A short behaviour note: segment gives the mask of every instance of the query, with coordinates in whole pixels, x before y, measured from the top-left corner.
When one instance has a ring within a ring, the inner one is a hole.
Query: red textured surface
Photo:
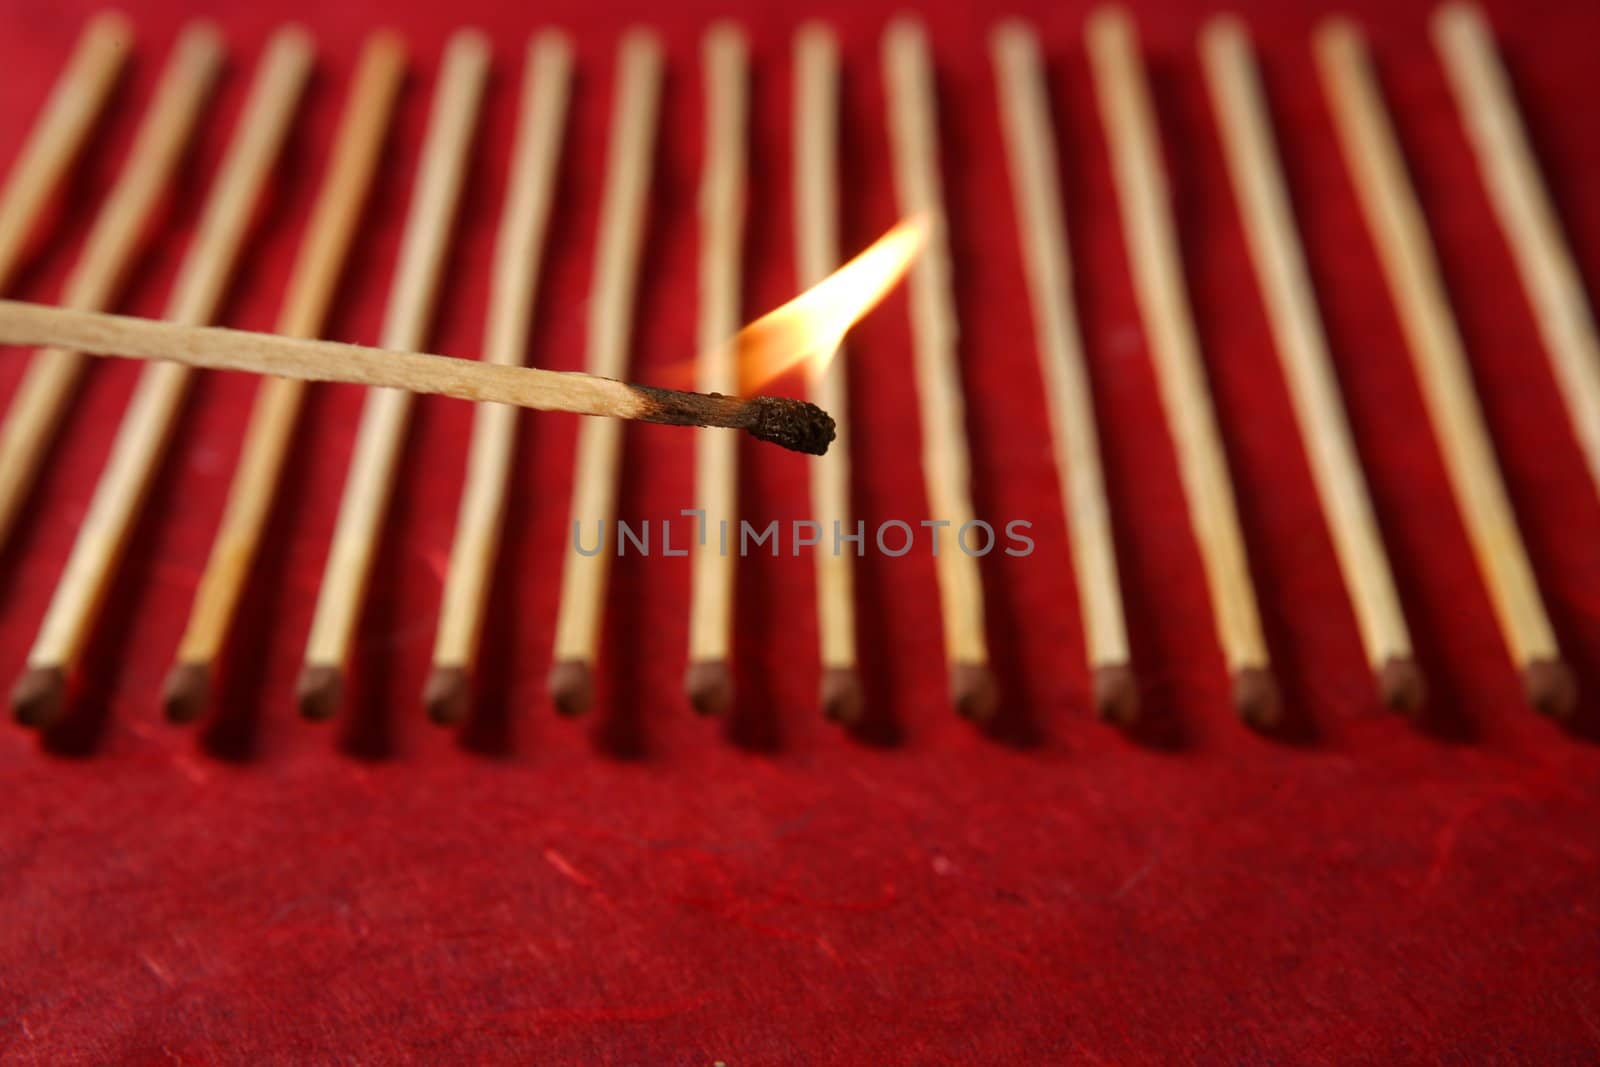
[[[1082,307],[1147,728],[1130,737],[1094,723],[986,54],[989,5],[941,4],[927,16],[936,47],[978,502],[986,517],[1033,521],[1037,553],[982,567],[1008,725],[991,739],[946,708],[931,559],[868,557],[859,573],[870,700],[884,726],[855,741],[820,721],[809,561],[755,557],[739,569],[739,715],[726,725],[696,719],[681,699],[688,561],[624,559],[615,566],[598,713],[588,724],[556,721],[543,698],[576,425],[569,417],[526,418],[477,721],[459,738],[427,725],[418,709],[471,418],[465,404],[421,402],[362,638],[350,714],[322,729],[293,717],[292,689],[361,397],[344,388],[318,389],[213,722],[194,732],[164,725],[155,704],[227,487],[254,381],[208,375],[198,389],[106,614],[70,730],[48,740],[0,728],[0,1048],[9,1062],[314,1061],[712,1062],[1592,1061],[1600,1044],[1600,560],[1597,504],[1425,33],[1426,4],[1359,2],[1439,244],[1487,411],[1543,590],[1586,694],[1579,728],[1565,731],[1524,707],[1463,535],[1308,56],[1309,12],[1247,2],[1356,433],[1435,700],[1421,729],[1378,709],[1273,356],[1192,46],[1201,4],[1141,5],[1191,284],[1291,726],[1278,738],[1258,736],[1236,722],[1136,314],[1080,38],[1085,5],[1029,3],[1049,51]],[[617,30],[634,19],[658,24],[669,42],[671,71],[636,349],[641,378],[658,376],[692,347],[700,95],[696,35],[722,5],[406,3],[244,5],[221,16],[236,58],[176,205],[119,307],[157,315],[266,32],[290,16],[316,31],[322,71],[224,321],[269,329],[363,31],[391,23],[417,50],[399,133],[330,333],[375,339],[439,50],[448,28],[472,22],[492,32],[498,66],[432,347],[468,355],[478,348],[523,40],[536,25],[565,25],[579,41],[580,79],[531,356],[547,367],[578,365]],[[1586,277],[1600,280],[1600,129],[1592,120],[1600,7],[1505,2],[1491,11],[1540,154]],[[0,558],[0,679],[18,672],[137,371],[96,365],[18,535]],[[849,371],[858,396],[856,503],[868,523],[924,515],[904,299],[898,295],[860,330]],[[787,185],[788,13],[751,13],[757,71],[747,310],[774,305],[794,288]],[[887,4],[827,2],[847,50],[846,244],[856,248],[893,221],[876,47]],[[138,14],[139,59],[62,220],[18,291],[53,300],[180,21],[205,4],[153,0]],[[0,159],[8,162],[90,6],[11,0],[3,5]],[[666,518],[690,501],[692,436],[666,427],[629,430],[622,517]],[[746,447],[740,495],[751,517],[806,517],[805,462],[771,448]],[[0,399],[13,391],[24,357],[0,357]]]

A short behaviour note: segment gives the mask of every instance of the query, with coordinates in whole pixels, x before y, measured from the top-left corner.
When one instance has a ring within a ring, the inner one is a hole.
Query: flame
[[[929,227],[926,217],[917,214],[901,221],[854,258],[805,292],[744,327],[730,342],[734,352],[741,391],[747,393],[802,365],[815,378],[827,369],[849,330],[878,304],[899,283],[927,242]]]

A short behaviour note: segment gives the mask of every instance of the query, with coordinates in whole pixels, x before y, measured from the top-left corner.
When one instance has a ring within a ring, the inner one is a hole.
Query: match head
[[[1539,659],[1529,663],[1522,672],[1524,689],[1528,702],[1543,714],[1560,719],[1569,719],[1576,708],[1577,698],[1576,680],[1570,668],[1561,659]]]
[[[593,680],[590,665],[582,660],[561,660],[553,663],[548,676],[548,691],[558,714],[569,718],[581,715],[591,706],[593,697]]]
[[[62,669],[55,667],[35,667],[26,669],[12,690],[11,701],[14,719],[21,725],[43,730],[59,721],[65,708],[66,688],[66,675]]]
[[[1280,721],[1282,707],[1280,694],[1276,683],[1269,671],[1263,668],[1247,667],[1235,672],[1233,678],[1233,701],[1239,717],[1247,724],[1258,729],[1271,729]]]
[[[208,664],[202,662],[180,663],[174,665],[164,683],[162,699],[164,712],[168,721],[175,724],[187,724],[199,719],[208,705],[210,692],[210,669]]]
[[[1388,709],[1412,716],[1420,711],[1426,699],[1426,683],[1414,660],[1409,657],[1394,656],[1384,661],[1376,675],[1380,700]]]
[[[337,712],[342,694],[342,673],[339,668],[325,665],[307,665],[302,671],[297,687],[297,700],[301,716],[310,721],[320,722],[332,719]]]
[[[864,710],[864,698],[858,673],[853,667],[832,667],[824,669],[821,682],[821,705],[825,719],[845,727],[851,727],[860,724]]]
[[[725,660],[695,661],[688,666],[685,677],[685,686],[689,701],[696,711],[704,716],[723,715],[729,711],[733,703],[734,689],[730,668]]]
[[[423,700],[429,719],[435,724],[445,727],[458,725],[467,719],[470,702],[470,677],[464,668],[453,666],[433,668],[425,686]]]
[[[750,399],[745,405],[749,416],[742,427],[753,437],[779,445],[790,450],[812,455],[824,455],[837,434],[835,420],[825,411],[813,404],[797,399],[761,396]]]
[[[1115,664],[1095,668],[1092,681],[1094,706],[1097,715],[1102,721],[1125,727],[1133,725],[1139,717],[1139,698],[1137,682],[1130,667],[1125,664]]]
[[[958,715],[975,723],[986,723],[992,720],[998,708],[998,690],[992,673],[987,664],[979,663],[955,663],[950,668],[950,689],[952,702]]]

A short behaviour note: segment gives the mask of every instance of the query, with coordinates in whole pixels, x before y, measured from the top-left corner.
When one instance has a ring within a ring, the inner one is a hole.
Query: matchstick
[[[220,657],[267,522],[303,400],[305,382],[274,377],[261,382],[219,529],[199,584],[186,628],[163,692],[166,716],[173,722],[191,722],[205,711],[214,664]],[[370,189],[405,69],[404,45],[394,34],[379,32],[364,46],[341,121],[332,141],[332,155],[300,247],[277,326],[282,335],[309,337],[321,332]]]
[[[171,434],[192,371],[176,363],[158,363],[144,368],[112,446],[110,455],[12,699],[14,715],[25,724],[44,727],[60,717],[67,683],[78,661]],[[259,196],[281,147],[312,65],[313,49],[309,36],[297,27],[278,31],[268,44],[229,150],[217,175],[169,299],[168,318],[195,324],[212,318],[232,274]]]
[[[748,61],[745,35],[731,23],[718,23],[708,30],[703,45],[705,133],[700,196],[699,353],[696,368],[699,391],[738,395],[741,389],[733,339],[740,328],[740,274],[747,159]],[[737,437],[725,430],[706,428],[696,432],[695,502],[701,510],[702,535],[692,548],[688,662],[685,684],[690,703],[701,715],[726,713],[733,701],[731,651],[735,559],[716,531],[737,526]]]
[[[1181,260],[1160,153],[1156,119],[1131,18],[1121,7],[1099,10],[1089,21],[1087,44],[1102,122],[1110,149],[1124,236],[1162,403],[1177,453],[1179,472],[1209,588],[1220,644],[1232,678],[1235,709],[1247,723],[1264,728],[1278,721],[1280,703],[1261,626],[1229,473],[1182,275]]]
[[[809,287],[820,282],[839,264],[838,153],[839,129],[839,58],[837,40],[824,23],[809,23],[798,32],[795,43],[793,182],[795,241],[800,285]],[[829,549],[816,556],[816,589],[821,669],[820,702],[826,719],[846,725],[858,723],[865,709],[858,672],[853,560],[850,554]],[[832,531],[850,526],[850,479],[847,422],[847,381],[842,353],[809,364],[822,369],[810,377],[810,398],[836,417],[836,443],[829,453],[811,461],[811,493],[813,512],[824,542],[831,544]]]
[[[485,359],[491,363],[516,367],[524,360],[544,242],[555,191],[573,62],[571,43],[561,33],[545,32],[532,39],[527,51],[515,151],[497,240]],[[442,595],[439,627],[423,701],[431,719],[439,724],[455,724],[465,719],[493,568],[498,557],[517,428],[517,408],[485,404],[477,408],[455,538]]]
[[[1454,319],[1420,205],[1410,185],[1398,140],[1387,114],[1360,30],[1345,19],[1325,22],[1314,35],[1316,59],[1341,146],[1405,332],[1413,364],[1453,490],[1511,656],[1521,671],[1527,700],[1546,715],[1569,716],[1576,702],[1576,682],[1562,659],[1523,544],[1473,385],[1464,345]]]
[[[1234,17],[1222,16],[1209,21],[1200,33],[1203,67],[1222,135],[1222,141],[1249,248],[1325,519],[1328,524],[1369,663],[1376,675],[1380,699],[1391,709],[1413,711],[1421,705],[1424,687],[1338,385],[1272,133],[1268,109],[1244,24]]]
[[[18,301],[0,300],[0,345],[51,344],[101,356],[169,361],[187,366],[399,389],[463,399],[511,404],[529,408],[675,425],[730,427],[792,450],[821,455],[834,437],[833,419],[811,403],[787,398],[762,396],[744,398],[695,393],[626,383],[589,374],[505,366],[448,357],[214,327],[199,327],[110,314],[76,311]],[[795,346],[811,341],[803,329],[795,337],[779,327],[763,338],[760,320],[740,336],[757,335],[753,349],[776,360],[787,359]]]
[[[1492,34],[1479,8],[1466,4],[1447,4],[1433,18],[1433,34],[1493,208],[1510,245],[1570,419],[1593,479],[1600,487],[1600,339],[1578,267],[1564,237],[1556,211],[1545,188],[1506,73],[1497,56]]]
[[[646,213],[662,77],[662,48],[653,33],[635,29],[627,32],[619,49],[607,159],[608,171],[601,212],[587,323],[587,368],[592,375],[619,379],[626,373],[629,338]],[[566,552],[549,682],[552,700],[559,713],[576,716],[590,706],[610,560],[607,550],[585,556],[573,544]],[[596,522],[602,531],[611,527],[615,512],[622,426],[611,420],[589,420],[579,427],[571,510],[572,524]]]
[[[1138,690],[1133,674],[1091,394],[1073,295],[1072,274],[1043,63],[1035,33],[1022,22],[1005,21],[992,33],[991,44],[1025,269],[1035,318],[1035,328],[1083,622],[1096,711],[1102,719],[1129,725],[1138,715]]]
[[[314,720],[330,719],[338,709],[345,670],[393,487],[414,395],[409,390],[371,390],[365,401],[307,644],[297,694],[301,715]],[[446,45],[382,333],[383,347],[407,351],[421,348],[430,322],[491,58],[487,39],[477,30],[456,31]]]
[[[936,567],[952,700],[959,715],[977,721],[991,719],[998,703],[985,636],[982,584],[976,559],[959,545],[960,532],[976,519],[970,495],[970,472],[949,251],[938,158],[936,98],[929,47],[921,24],[908,16],[891,21],[883,37],[883,59],[895,182],[902,214],[924,216],[931,227],[927,245],[911,269],[909,281],[915,379],[923,441],[923,467],[929,506],[935,522]]]
[[[81,35],[71,57],[34,124],[0,192],[0,293],[9,290],[40,212],[83,147],[104,107],[123,67],[131,45],[132,29],[128,19],[116,13],[102,13],[92,18]]]
[[[172,179],[215,82],[224,52],[217,30],[206,22],[188,26],[178,39],[114,185],[99,209],[63,291],[62,302],[69,308],[96,310],[111,304],[134,257],[143,244],[153,214]],[[81,375],[85,358],[74,350],[52,349],[36,353],[22,378],[0,430],[0,545],[4,542],[45,457]]]

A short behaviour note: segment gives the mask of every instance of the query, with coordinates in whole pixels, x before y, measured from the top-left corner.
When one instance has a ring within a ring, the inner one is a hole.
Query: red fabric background
[[[926,14],[937,54],[978,506],[990,519],[1031,519],[1038,552],[982,566],[1007,722],[994,738],[978,734],[946,707],[931,560],[868,557],[859,573],[867,678],[878,727],[855,740],[820,721],[809,561],[755,558],[739,568],[739,715],[726,724],[695,719],[681,697],[688,561],[624,559],[615,567],[598,714],[579,725],[555,720],[544,696],[576,424],[570,417],[526,418],[476,722],[458,737],[428,726],[418,710],[472,412],[436,398],[419,404],[344,719],[321,729],[296,720],[290,696],[362,395],[319,388],[212,722],[193,732],[164,725],[155,704],[231,475],[253,380],[205,375],[106,613],[71,728],[49,739],[0,728],[0,1048],[10,1062],[311,1061],[711,1062],[1592,1061],[1600,1041],[1600,512],[1425,32],[1425,3],[1352,3],[1372,34],[1543,590],[1585,692],[1579,727],[1565,731],[1524,707],[1446,486],[1392,311],[1308,59],[1313,12],[1262,2],[1239,4],[1254,29],[1342,380],[1434,701],[1420,729],[1378,709],[1267,333],[1192,46],[1203,5],[1140,5],[1196,311],[1237,482],[1267,629],[1292,718],[1281,737],[1257,736],[1235,721],[1132,294],[1080,39],[1085,4],[1020,2],[1048,47],[1082,307],[1147,726],[1129,737],[1094,722],[984,40],[994,6],[943,2]],[[616,35],[633,20],[658,25],[670,45],[670,79],[635,352],[646,381],[687,356],[693,336],[700,30],[724,5],[709,3],[289,3],[218,12],[236,57],[171,213],[119,307],[157,315],[266,33],[289,17],[311,26],[322,49],[321,72],[224,320],[269,329],[363,32],[389,23],[416,49],[399,131],[330,334],[375,339],[442,38],[460,23],[492,32],[497,66],[432,348],[462,355],[478,350],[523,41],[547,23],[575,33],[581,66],[531,358],[552,368],[578,366]],[[1600,130],[1592,120],[1600,6],[1505,1],[1491,11],[1558,206],[1588,279],[1600,280]],[[0,679],[19,671],[138,368],[96,365],[25,521],[0,560]],[[903,295],[861,327],[849,367],[857,398],[856,505],[869,523],[924,515]],[[788,48],[794,13],[750,11],[757,79],[747,311],[778,303],[794,289],[787,181]],[[876,43],[890,4],[831,0],[814,10],[837,26],[847,51],[846,245],[857,248],[893,221]],[[146,0],[132,75],[21,295],[53,300],[180,22],[206,3]],[[92,4],[5,0],[0,160],[9,161]],[[640,426],[628,432],[622,517],[666,518],[690,501],[692,435]],[[806,516],[806,464],[771,447],[743,449],[742,508],[760,519]],[[0,357],[0,398],[13,392],[24,356]]]

